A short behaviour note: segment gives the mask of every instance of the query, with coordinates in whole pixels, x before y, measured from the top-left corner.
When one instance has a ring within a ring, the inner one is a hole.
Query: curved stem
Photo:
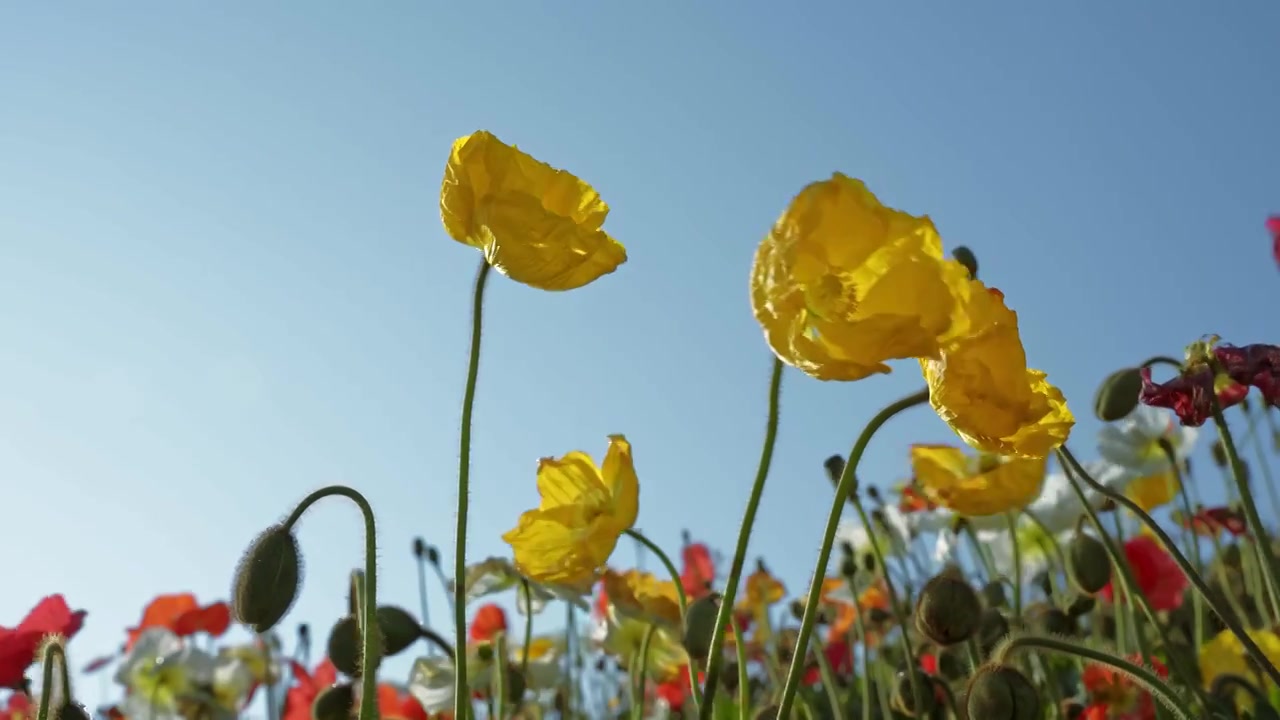
[[[59,640],[45,642],[41,659],[42,667],[42,677],[41,696],[37,708],[37,720],[49,720],[50,708],[54,692],[54,665],[58,665],[61,680],[63,684],[62,691],[66,697],[63,701],[69,701],[71,694],[71,689],[66,664],[65,649]]]
[[[634,528],[629,528],[624,532],[657,557],[670,576],[675,588],[682,621],[686,614],[687,608],[687,598],[683,585],[683,581],[680,573],[670,558],[660,547]],[[700,708],[702,701],[702,691],[698,682],[695,668],[690,664],[687,669],[695,708]]]
[[[284,528],[291,529],[308,509],[320,499],[331,496],[342,496],[354,502],[362,513],[365,529],[365,565],[358,618],[362,639],[361,664],[361,699],[358,720],[375,720],[378,712],[377,706],[376,671],[381,659],[381,638],[376,616],[377,605],[376,590],[377,559],[376,522],[371,506],[363,495],[349,486],[333,485],[314,491],[303,499],[285,521]]]
[[[704,701],[699,709],[699,720],[710,720],[714,703],[715,692],[723,662],[723,647],[728,620],[732,612],[739,581],[744,566],[750,536],[771,463],[779,422],[779,403],[783,364],[775,357],[772,366],[769,393],[769,405],[765,436],[758,468],[741,525],[737,544],[713,631],[706,673]]]
[[[1146,513],[1130,499],[1100,484],[1086,473],[1064,444],[1059,450],[1060,457],[1069,464],[1075,475],[1092,488],[1126,508],[1150,529],[1204,599],[1206,603],[1221,620],[1240,640],[1245,649],[1264,670],[1272,681],[1280,686],[1280,669],[1276,668],[1233,616],[1218,605],[1206,583],[1190,564],[1165,531]],[[1126,561],[1122,567],[1128,572]]]
[[[836,490],[810,588],[796,642],[795,653],[788,672],[779,705],[778,717],[787,718],[799,686],[803,668],[803,660],[816,619],[821,590],[821,579],[825,576],[844,504],[852,495],[856,482],[856,468],[871,438],[880,427],[896,414],[928,401],[929,394],[926,388],[890,404],[874,416],[856,440],[842,471]],[[868,529],[879,567],[886,567],[875,536],[860,502],[856,504],[861,520]],[[887,571],[883,574],[896,614],[901,612],[894,597],[893,583]]]
[[[491,266],[483,259],[476,275],[473,297],[471,347],[462,408],[458,484],[457,518],[456,523],[454,577],[458,579],[453,589],[454,631],[459,643],[466,636],[465,583],[461,581],[466,571],[466,543],[469,502],[470,454],[473,407],[478,375],[481,344],[484,291]],[[461,652],[456,655],[454,717],[458,720],[467,720],[471,706],[467,682],[467,653]]]
[[[455,653],[453,647],[437,632],[427,627],[423,626],[420,630],[422,637],[435,647],[440,649],[452,662],[455,658]]]
[[[1170,366],[1179,371],[1183,368],[1182,362],[1167,356],[1154,356],[1141,363],[1140,367],[1148,368],[1157,365],[1162,364]]]
[[[1273,618],[1280,618],[1280,585],[1277,580],[1274,555],[1266,528],[1262,522],[1248,484],[1242,462],[1216,396],[1210,393],[1212,414],[1228,459],[1228,464],[1241,497],[1241,502],[1256,546],[1262,573],[1271,605]],[[1280,671],[1272,680],[1280,686]]]
[[[1182,720],[1195,720],[1195,716],[1182,699],[1170,691],[1168,684],[1148,669],[1111,654],[1055,637],[1022,635],[1009,638],[992,653],[992,662],[1001,663],[1009,654],[1020,649],[1035,649],[1070,656],[1082,657],[1091,662],[1112,668],[1133,680],[1160,700],[1162,704]]]

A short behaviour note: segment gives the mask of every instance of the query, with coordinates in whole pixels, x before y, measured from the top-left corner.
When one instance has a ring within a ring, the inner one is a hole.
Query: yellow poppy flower
[[[640,655],[644,637],[650,627],[655,628],[650,641],[645,669],[648,676],[659,682],[671,679],[682,673],[690,661],[688,654],[681,643],[678,635],[672,631],[640,621],[621,617],[618,622],[610,624],[601,647],[619,662],[623,668],[628,668],[633,659]]]
[[[1133,481],[1125,488],[1125,495],[1139,506],[1142,510],[1149,512],[1154,509],[1168,504],[1178,497],[1179,487],[1176,477],[1170,470],[1146,476]]]
[[[630,445],[623,435],[612,435],[602,467],[598,467],[590,456],[580,451],[573,451],[558,459],[544,458],[539,463],[537,482],[541,502],[538,508],[523,513],[516,527],[502,536],[512,546],[516,569],[525,576],[538,582],[561,585],[583,592],[589,591],[612,552],[620,535],[634,524],[638,513],[638,481],[633,464]]]
[[[1030,459],[983,454],[976,457],[969,456],[962,449],[941,445],[916,445],[911,448],[911,464],[921,490],[934,502],[958,514],[971,517],[992,515],[1020,509],[1035,500],[1039,494],[1047,463],[1044,458]]]
[[[938,352],[938,337],[950,328],[958,311],[956,294],[965,290],[969,272],[957,262],[943,258],[941,240],[931,220],[884,206],[862,182],[836,172],[831,179],[810,184],[798,194],[757,249],[752,270],[751,287],[753,311],[773,352],[783,361],[818,379],[851,381],[891,370],[884,362],[891,359],[934,357]]]
[[[1049,383],[1044,372],[1027,368],[1025,354],[1019,334],[1016,314],[1004,304],[1003,294],[974,280],[965,307],[965,318],[945,337],[939,359],[923,358],[920,362],[930,393],[930,404],[942,419],[969,445],[984,452],[1033,458],[1043,458],[1066,440],[1075,421],[1060,390]]]
[[[1235,675],[1245,677],[1257,677],[1250,666],[1249,657],[1239,639],[1230,630],[1225,630],[1201,646],[1198,655],[1204,686],[1209,689],[1215,680],[1222,675]],[[1273,665],[1280,666],[1280,636],[1270,630],[1247,630],[1249,636]]]
[[[482,250],[491,267],[523,284],[546,290],[568,290],[581,287],[614,270],[627,259],[625,248],[601,229],[609,209],[596,191],[588,184],[568,172],[554,168],[506,144],[485,130],[455,140],[444,174],[440,203],[442,221],[448,234],[457,241]]]
[[[652,574],[636,570],[630,570],[621,574],[611,570],[606,570],[603,577],[604,592],[615,614],[675,628],[681,627],[682,620],[676,586],[672,581],[662,581]]]

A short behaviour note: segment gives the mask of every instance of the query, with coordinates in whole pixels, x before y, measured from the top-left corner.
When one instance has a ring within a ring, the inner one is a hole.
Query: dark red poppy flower
[[[829,642],[822,647],[822,651],[835,676],[850,676],[853,672],[853,653],[852,648],[848,641],[843,639],[833,642]],[[807,685],[814,685],[821,682],[821,672],[820,667],[815,661],[806,671],[803,681]]]
[[[469,639],[473,642],[490,642],[500,632],[505,632],[508,627],[506,615],[502,608],[495,604],[485,604],[478,609],[469,629]]]
[[[311,720],[313,704],[318,695],[337,681],[337,671],[334,665],[326,658],[317,665],[313,673],[309,673],[300,663],[290,662],[293,677],[295,682],[287,693],[282,714],[282,720]]]
[[[712,585],[715,579],[715,564],[710,550],[706,544],[700,543],[686,543],[682,551],[683,567],[681,577],[681,582],[687,597],[690,601],[703,597],[710,593]]]
[[[1209,508],[1199,507],[1194,516],[1188,517],[1184,513],[1176,509],[1171,516],[1175,522],[1199,536],[1210,537],[1218,537],[1225,531],[1236,537],[1243,535],[1247,532],[1247,524],[1242,514],[1234,509],[1227,507],[1219,507]]]
[[[1277,264],[1280,264],[1280,216],[1272,215],[1266,222],[1266,227],[1272,236],[1273,242],[1273,256],[1275,257]]]
[[[688,665],[681,667],[675,675],[664,682],[655,684],[653,688],[653,695],[665,701],[670,709],[677,710],[682,709],[692,693],[690,683]],[[700,684],[705,683],[705,672],[697,672],[697,678]]]
[[[1172,611],[1181,605],[1188,581],[1177,564],[1156,539],[1145,535],[1140,535],[1127,541],[1123,549],[1136,583],[1155,611]],[[1109,582],[1099,594],[1109,601],[1113,601],[1113,586]]]
[[[1149,406],[1170,409],[1178,416],[1183,426],[1200,427],[1212,414],[1212,397],[1216,393],[1219,405],[1223,408],[1234,406],[1243,400],[1248,391],[1248,386],[1239,384],[1226,375],[1219,376],[1207,363],[1185,371],[1167,382],[1157,384],[1152,381],[1150,368],[1141,368],[1142,386],[1139,397],[1141,403]]]
[[[1214,348],[1214,356],[1227,376],[1242,386],[1257,388],[1266,403],[1272,406],[1280,407],[1280,346],[1262,344],[1254,344],[1241,347],[1221,345]]]
[[[35,655],[45,635],[60,635],[70,640],[82,627],[86,612],[82,610],[72,612],[62,595],[51,595],[41,600],[15,629],[0,627],[0,688],[18,689],[22,687],[26,670],[35,662]]]

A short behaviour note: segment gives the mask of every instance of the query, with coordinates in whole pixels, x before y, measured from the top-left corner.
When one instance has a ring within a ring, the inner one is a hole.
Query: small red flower
[[[16,628],[11,629],[0,627],[0,688],[18,689],[22,686],[26,669],[34,663],[37,650],[44,636],[56,634],[70,639],[82,628],[86,612],[82,610],[72,612],[62,595],[52,595],[41,600]]]
[[[1222,345],[1214,348],[1214,356],[1228,377],[1242,386],[1257,388],[1267,404],[1280,408],[1280,347],[1263,344],[1253,344],[1241,347]]]
[[[1086,717],[1094,717],[1103,720],[1155,720],[1155,704],[1151,695],[1126,676],[1107,666],[1092,663],[1085,668],[1080,681],[1089,695],[1090,705]],[[1157,676],[1163,679],[1168,677],[1168,668],[1158,660],[1152,659],[1152,666]],[[1143,659],[1134,655],[1127,659],[1140,665]]]
[[[1155,539],[1145,535],[1140,535],[1127,541],[1123,549],[1137,585],[1156,611],[1171,611],[1182,605],[1183,595],[1188,586],[1188,580],[1174,560]],[[1099,594],[1109,601],[1113,600],[1113,585],[1109,582]]]
[[[295,682],[286,695],[282,716],[282,720],[311,720],[312,707],[315,700],[322,692],[337,681],[337,669],[327,658],[318,664],[313,673],[308,673],[304,667],[295,661],[290,664]]]
[[[14,692],[9,696],[6,707],[0,710],[0,720],[31,720],[37,716],[37,709],[26,694],[21,692]]]
[[[1272,236],[1273,242],[1273,255],[1279,265],[1280,263],[1280,216],[1270,216],[1266,222],[1266,227]]]
[[[681,582],[687,597],[690,601],[706,596],[710,591],[715,578],[715,566],[710,550],[706,544],[700,543],[686,543],[682,551],[683,567],[681,577]]]
[[[497,633],[506,631],[508,627],[506,615],[502,608],[495,604],[485,604],[478,609],[469,629],[469,638],[471,642],[490,642]]]
[[[853,655],[852,648],[846,640],[842,639],[834,642],[829,642],[822,647],[822,651],[831,667],[835,676],[847,676],[853,674]],[[820,666],[815,662],[807,669],[803,680],[806,685],[814,685],[821,682],[821,673]]]

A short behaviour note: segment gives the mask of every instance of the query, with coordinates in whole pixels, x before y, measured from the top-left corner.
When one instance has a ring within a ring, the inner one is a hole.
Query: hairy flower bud
[[[1095,416],[1104,422],[1113,422],[1123,419],[1133,412],[1139,403],[1139,397],[1143,384],[1140,370],[1136,368],[1125,368],[1111,374],[1101,383],[1096,392],[1094,402]]]
[[[1004,607],[1008,605],[1004,583],[999,581],[993,581],[985,584],[982,589],[982,596],[987,607],[991,607],[995,608]]]
[[[895,674],[893,695],[891,703],[893,709],[908,717],[930,717],[936,705],[936,696],[930,679],[921,669],[915,668],[911,670],[900,670]]]
[[[977,631],[982,609],[982,605],[977,594],[967,581],[949,574],[941,574],[928,581],[920,592],[915,611],[916,628],[924,635],[939,645],[945,647],[965,641]]]
[[[971,249],[966,246],[957,246],[952,251],[952,257],[967,269],[972,279],[977,279],[978,275],[978,262],[975,255]]]
[[[302,578],[302,563],[298,542],[291,530],[283,525],[273,525],[257,537],[243,556],[236,570],[232,594],[235,619],[260,634],[269,631],[284,617],[296,599]]]
[[[355,692],[353,686],[349,683],[338,683],[324,690],[316,697],[311,709],[312,720],[350,720],[355,707]]]
[[[1021,672],[1006,666],[983,666],[973,675],[968,683],[965,701],[968,717],[984,720],[1039,720],[1043,714],[1039,696],[1034,686]]]
[[[1110,557],[1102,541],[1083,532],[1077,530],[1068,548],[1068,574],[1078,589],[1091,595],[1100,592],[1111,580],[1112,569]]]
[[[845,465],[845,461],[843,457],[839,455],[832,455],[824,461],[824,467],[831,482],[838,483],[839,479],[843,472]]]
[[[382,634],[383,642],[383,652],[385,656],[394,656],[406,649],[423,636],[423,629],[416,619],[408,612],[398,607],[392,606],[382,606],[377,609],[377,621]]]
[[[719,594],[713,593],[696,600],[688,606],[684,621],[682,642],[691,659],[698,662],[706,662],[711,649],[712,638],[721,602]]]
[[[1009,633],[1009,626],[1008,621],[1000,611],[994,608],[988,608],[983,610],[979,619],[977,636],[982,650],[987,653]]]
[[[1060,609],[1046,603],[1038,603],[1027,609],[1026,616],[1028,623],[1033,629],[1042,634],[1070,636],[1074,635],[1076,631],[1075,623],[1067,613]]]
[[[1074,597],[1066,610],[1067,615],[1074,619],[1087,615],[1095,609],[1097,602],[1093,595],[1082,594]]]
[[[1220,468],[1225,468],[1228,464],[1228,459],[1224,445],[1221,440],[1214,440],[1211,446],[1211,454],[1214,464]]]
[[[327,655],[337,670],[351,677],[359,677],[361,673],[360,655],[361,651],[361,640],[358,623],[355,617],[348,614],[336,622],[331,630],[327,645]]]

